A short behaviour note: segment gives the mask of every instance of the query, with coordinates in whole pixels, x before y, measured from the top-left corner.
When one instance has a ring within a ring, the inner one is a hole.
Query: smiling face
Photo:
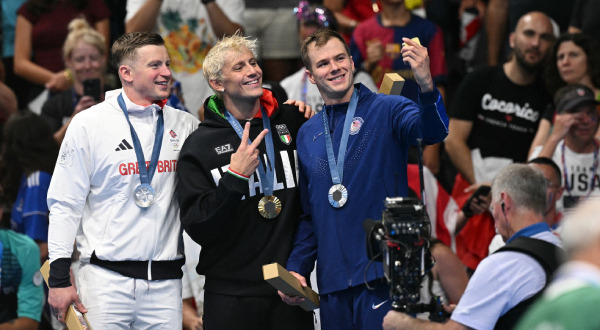
[[[317,46],[313,43],[307,46],[307,53],[312,67],[307,71],[308,77],[312,84],[316,84],[326,104],[333,104],[349,102],[352,93],[354,64],[346,49],[341,41],[335,38],[331,38],[322,46]]]
[[[558,48],[556,56],[557,60],[556,64],[561,78],[568,84],[581,83],[585,83],[589,81],[588,66],[587,67],[588,59],[584,50],[573,42],[569,40],[561,43]]]
[[[100,78],[104,71],[105,63],[104,58],[99,49],[95,46],[80,40],[73,49],[70,56],[66,60],[67,67],[72,71],[74,78],[77,83],[81,83],[85,80],[95,78]]]
[[[124,87],[127,97],[133,102],[139,105],[148,105],[153,103],[157,100],[163,100],[169,96],[169,85],[172,75],[169,68],[170,60],[167,50],[164,46],[147,45],[137,49],[136,55],[134,59],[128,61],[118,69],[125,83]]]
[[[225,53],[225,61],[221,73],[221,77],[210,82],[215,90],[222,92],[223,99],[226,105],[230,102],[254,102],[263,95],[262,84],[262,71],[258,65],[257,61],[252,52],[244,46],[241,51],[234,50],[230,50]]]

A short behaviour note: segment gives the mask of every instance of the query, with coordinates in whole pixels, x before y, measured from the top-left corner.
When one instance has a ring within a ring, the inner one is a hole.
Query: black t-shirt
[[[537,130],[539,122],[545,109],[551,98],[540,78],[530,85],[522,86],[512,83],[505,74],[501,65],[494,67],[488,67],[475,71],[467,76],[458,88],[450,113],[452,118],[474,122],[467,144],[471,149],[480,148],[482,157],[498,157],[509,158],[516,162],[522,162],[526,161],[529,148]]]

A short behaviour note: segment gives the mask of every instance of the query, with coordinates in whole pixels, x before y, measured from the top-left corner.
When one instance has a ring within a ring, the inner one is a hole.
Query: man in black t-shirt
[[[513,55],[509,61],[500,66],[483,68],[468,75],[460,85],[450,112],[449,134],[445,142],[445,148],[458,172],[453,192],[461,192],[470,185],[491,181],[501,168],[513,162],[526,162],[528,149],[535,134],[542,113],[550,98],[540,78],[540,73],[551,50],[555,38],[550,19],[542,12],[532,12],[522,16],[510,38],[510,45],[513,50]],[[474,269],[480,260],[487,255],[487,247],[493,235],[493,223],[488,213],[488,226],[479,228],[474,234],[478,235],[477,245],[471,239],[465,249],[470,256],[465,258],[461,248],[457,246],[457,252],[468,267]],[[469,236],[470,231],[466,226],[460,234]],[[459,203],[464,200],[455,194],[455,198]],[[489,236],[481,232],[490,231]]]

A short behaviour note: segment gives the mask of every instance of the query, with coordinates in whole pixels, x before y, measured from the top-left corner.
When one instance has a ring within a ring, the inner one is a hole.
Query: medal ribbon
[[[598,166],[598,158],[599,146],[595,139],[593,140],[594,146],[593,163],[591,171],[592,173],[590,183],[590,188],[585,198],[589,197],[593,190],[595,185],[594,177]],[[571,196],[571,190],[574,186],[574,183],[572,182],[573,185],[569,186],[568,177],[568,172],[565,157],[565,144],[564,140],[561,149],[561,157],[562,165],[564,170],[563,175],[565,183],[565,187],[568,195]]]
[[[264,195],[267,196],[273,195],[273,186],[275,170],[275,163],[274,148],[271,131],[270,120],[265,110],[261,104],[261,112],[263,124],[263,128],[270,130],[265,137],[266,148],[269,164],[264,166],[260,156],[259,159],[259,163],[258,170]],[[225,110],[224,115],[241,140],[244,131],[238,120],[233,117],[229,111]],[[248,144],[252,144],[250,137],[248,140]]]
[[[157,129],[149,167],[147,168],[143,152],[140,141],[130,121],[125,103],[121,93],[118,97],[118,103],[125,116],[130,128],[133,144],[137,159],[141,183],[149,185],[151,181],[157,166],[162,143],[162,138],[164,131],[164,124],[163,111],[158,111],[158,116]]]
[[[355,88],[348,106],[338,153],[338,161],[336,162],[333,150],[333,146],[328,123],[326,111],[321,111],[322,117],[323,119],[325,132],[324,132],[326,144],[326,149],[328,157],[328,161],[332,179],[334,184],[341,184],[343,179],[344,164],[346,149],[352,122],[358,102],[359,91]]]

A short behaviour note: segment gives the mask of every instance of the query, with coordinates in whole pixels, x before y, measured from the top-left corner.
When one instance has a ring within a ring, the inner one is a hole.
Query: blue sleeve
[[[47,242],[48,238],[48,228],[49,224],[48,217],[49,212],[47,202],[47,194],[51,177],[48,173],[40,172],[39,184],[27,188],[23,208],[22,220],[24,231],[23,233],[35,240]]]
[[[393,128],[400,140],[415,146],[417,138],[422,138],[425,144],[434,144],[443,141],[448,134],[448,119],[442,99],[437,89],[434,86],[434,91],[425,93],[419,93],[418,97],[420,101],[418,105],[408,99],[402,98],[395,98],[396,103],[393,107],[392,116]]]
[[[305,169],[301,162],[303,157],[299,157],[299,173],[299,187],[301,203],[303,212],[299,222],[295,237],[293,249],[287,263],[286,268],[289,271],[294,271],[307,278],[313,270],[316,257],[318,243],[314,231],[309,202],[308,182],[305,173]]]
[[[438,90],[435,86],[433,92],[419,93],[420,117],[421,128],[423,140],[426,144],[432,144],[442,142],[447,136],[449,131],[448,126],[449,121],[443,101],[443,100]]]

